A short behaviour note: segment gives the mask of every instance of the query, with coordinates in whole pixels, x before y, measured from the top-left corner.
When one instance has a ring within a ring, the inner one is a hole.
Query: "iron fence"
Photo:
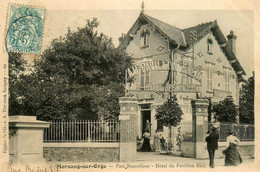
[[[119,122],[117,121],[92,121],[89,120],[85,121],[48,121],[51,122],[50,127],[45,129],[44,132],[44,142],[119,142]]]
[[[220,123],[219,134],[220,138],[219,139],[220,142],[225,142],[228,135],[228,130],[232,127],[233,127],[234,133],[240,140],[241,141],[254,141],[255,135],[255,128],[253,124],[236,124],[224,123]],[[208,126],[209,130],[212,126],[212,123],[209,123]]]
[[[219,130],[219,141],[221,142],[225,142],[228,135],[228,130],[232,127],[234,131],[234,133],[240,140],[241,141],[254,141],[255,135],[255,128],[253,124],[236,124],[224,123],[220,123]],[[179,126],[181,127],[180,131],[181,133],[182,141],[188,142],[192,142],[193,140],[193,136],[192,132],[193,132],[192,126],[192,122],[184,122]],[[210,129],[212,127],[212,123],[209,123],[208,125],[208,129]],[[206,134],[205,132],[204,134]]]

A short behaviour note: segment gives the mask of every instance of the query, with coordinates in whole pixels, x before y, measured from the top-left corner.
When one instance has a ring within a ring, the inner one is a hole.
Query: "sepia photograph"
[[[260,170],[257,164],[256,125],[255,76],[258,69],[255,59],[257,28],[255,7],[260,4],[252,0],[246,8],[240,7],[246,2],[241,0],[240,5],[227,2],[226,8],[221,8],[219,3],[210,1],[192,4],[190,8],[186,8],[178,1],[131,0],[121,1],[59,1],[55,2],[45,1],[22,1],[1,3],[1,61],[1,122],[1,150],[0,171],[18,172],[36,172],[110,170],[120,171],[129,170],[165,171],[207,170],[212,169],[216,170],[245,169],[249,171]],[[208,8],[211,2],[217,8]]]

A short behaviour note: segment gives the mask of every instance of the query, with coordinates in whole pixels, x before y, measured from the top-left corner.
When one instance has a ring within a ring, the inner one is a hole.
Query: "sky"
[[[236,55],[247,74],[245,78],[252,76],[252,72],[254,69],[254,51],[253,47],[254,39],[254,13],[250,10],[153,10],[145,9],[145,13],[162,21],[182,29],[211,21],[217,20],[219,26],[225,36],[229,34],[232,29],[237,37],[236,46]],[[112,37],[114,45],[118,46],[119,41],[118,40],[122,33],[127,33],[140,14],[141,8],[138,10],[82,10],[47,10],[46,13],[43,38],[42,49],[43,50],[50,45],[51,40],[65,35],[69,26],[74,31],[76,31],[78,27],[84,27],[87,19],[91,19],[94,17],[98,19],[100,23],[98,31],[104,33],[110,37]]]

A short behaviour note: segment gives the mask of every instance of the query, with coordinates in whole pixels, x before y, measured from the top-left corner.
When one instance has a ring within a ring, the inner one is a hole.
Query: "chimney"
[[[231,47],[232,50],[235,55],[236,55],[236,39],[237,37],[232,30],[231,30],[229,35],[227,35],[228,43]]]

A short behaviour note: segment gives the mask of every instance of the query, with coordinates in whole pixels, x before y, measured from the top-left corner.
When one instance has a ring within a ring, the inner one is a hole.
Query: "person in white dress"
[[[161,133],[157,130],[156,129],[155,133],[153,145],[155,151],[158,150],[159,150],[160,143]]]
[[[238,145],[240,141],[239,140],[235,135],[234,137],[234,132],[232,127],[228,132],[229,134],[227,138],[227,144],[228,144],[226,149],[223,152],[225,156],[225,166],[236,166],[242,163],[242,159],[237,149],[237,145]]]

